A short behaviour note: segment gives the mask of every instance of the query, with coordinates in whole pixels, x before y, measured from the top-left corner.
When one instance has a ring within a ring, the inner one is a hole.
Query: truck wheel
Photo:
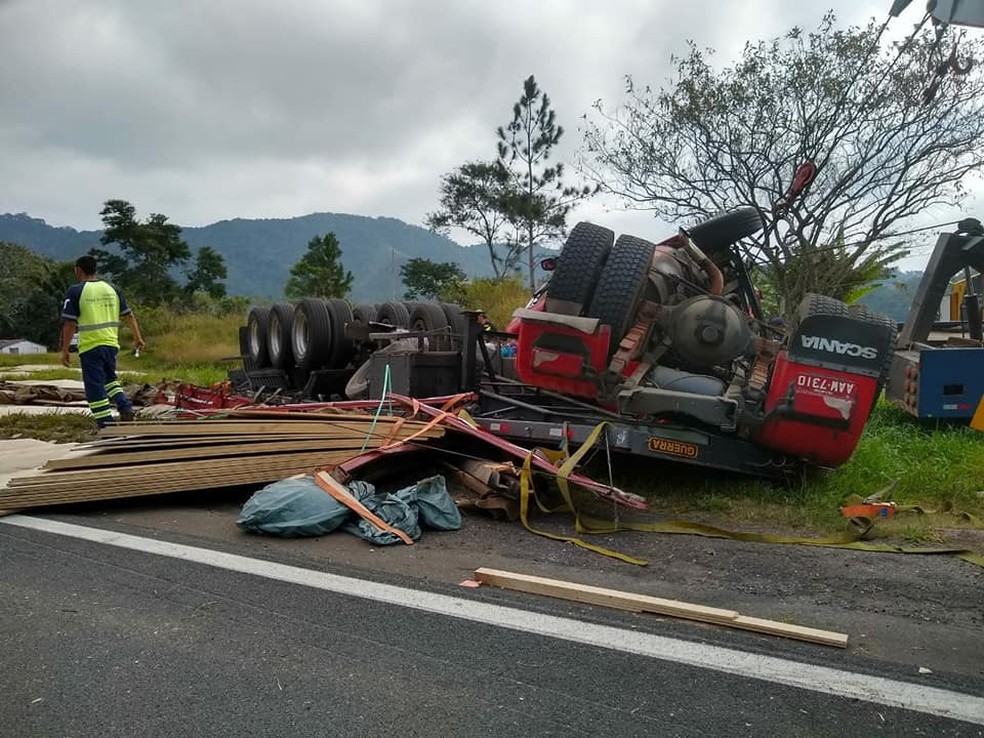
[[[378,322],[400,328],[407,328],[409,325],[409,312],[402,302],[389,301],[381,304],[377,310],[376,319]]]
[[[427,303],[421,303],[409,314],[410,330],[429,332],[428,344],[432,351],[447,351],[450,347],[449,324],[444,312],[437,304]]]
[[[258,369],[269,367],[270,361],[268,350],[268,336],[269,308],[263,307],[254,307],[248,312],[247,323],[247,354],[254,367]]]
[[[652,243],[636,237],[623,235],[618,238],[602,271],[596,290],[586,316],[597,318],[601,323],[609,325],[612,331],[608,356],[612,355],[621,340],[634,323],[637,312],[644,297],[655,247]]]
[[[271,367],[284,371],[291,371],[294,367],[294,360],[291,343],[291,334],[294,306],[289,303],[275,303],[270,310],[268,322],[268,349]]]
[[[714,252],[722,251],[738,241],[761,230],[764,225],[758,210],[752,207],[745,207],[713,217],[686,229],[692,239],[702,251],[709,255]]]
[[[333,339],[333,332],[327,307],[324,300],[317,298],[304,298],[295,307],[291,331],[291,345],[297,368],[306,373],[324,366],[329,357]]]
[[[376,321],[376,316],[377,308],[375,303],[363,303],[355,306],[352,310],[352,317],[353,323],[362,326],[368,325],[368,323]]]
[[[347,301],[343,299],[330,299],[325,302],[331,322],[331,344],[330,353],[327,363],[327,368],[342,369],[348,364],[354,354],[354,344],[345,334],[346,325],[353,322],[353,310]]]
[[[444,313],[450,327],[452,343],[451,349],[455,350],[463,345],[467,325],[466,320],[466,316],[462,313],[463,309],[459,304],[438,303]]]
[[[546,291],[546,311],[571,315],[580,315],[584,307],[589,305],[614,241],[614,234],[611,230],[586,222],[579,222],[572,230],[560,254],[556,269],[552,272]]]

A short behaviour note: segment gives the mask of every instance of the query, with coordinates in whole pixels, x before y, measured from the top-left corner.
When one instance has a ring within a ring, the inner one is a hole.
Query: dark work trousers
[[[110,400],[115,402],[123,418],[132,417],[132,405],[125,394],[116,376],[117,348],[106,346],[98,346],[79,354],[86,397],[91,412],[100,428],[105,427],[112,419]]]

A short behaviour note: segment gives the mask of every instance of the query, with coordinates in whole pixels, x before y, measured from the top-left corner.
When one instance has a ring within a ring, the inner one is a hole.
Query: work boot
[[[119,409],[119,416],[120,420],[126,422],[130,422],[135,419],[135,415],[132,406],[127,407]]]

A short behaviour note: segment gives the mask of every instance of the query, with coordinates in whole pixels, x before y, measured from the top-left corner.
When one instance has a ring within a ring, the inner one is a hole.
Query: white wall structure
[[[25,354],[42,354],[48,351],[46,346],[29,341],[25,339],[0,339],[0,354],[12,355]]]

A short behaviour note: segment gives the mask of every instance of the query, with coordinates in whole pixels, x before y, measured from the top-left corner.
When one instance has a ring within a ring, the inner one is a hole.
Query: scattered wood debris
[[[731,610],[709,607],[673,600],[659,598],[552,579],[484,568],[475,571],[473,580],[493,586],[639,613],[651,613],[692,620],[842,648],[847,648],[848,636],[842,633],[822,630],[781,622],[745,616]]]
[[[377,449],[409,439],[432,439],[441,437],[445,430],[435,425],[386,416],[375,419],[370,415],[350,413],[292,413],[276,412],[245,418],[221,418],[127,423],[102,430],[98,441],[78,447],[76,454],[47,463],[38,474],[13,477],[0,492],[0,508],[14,509],[266,483],[339,463],[369,449]]]

